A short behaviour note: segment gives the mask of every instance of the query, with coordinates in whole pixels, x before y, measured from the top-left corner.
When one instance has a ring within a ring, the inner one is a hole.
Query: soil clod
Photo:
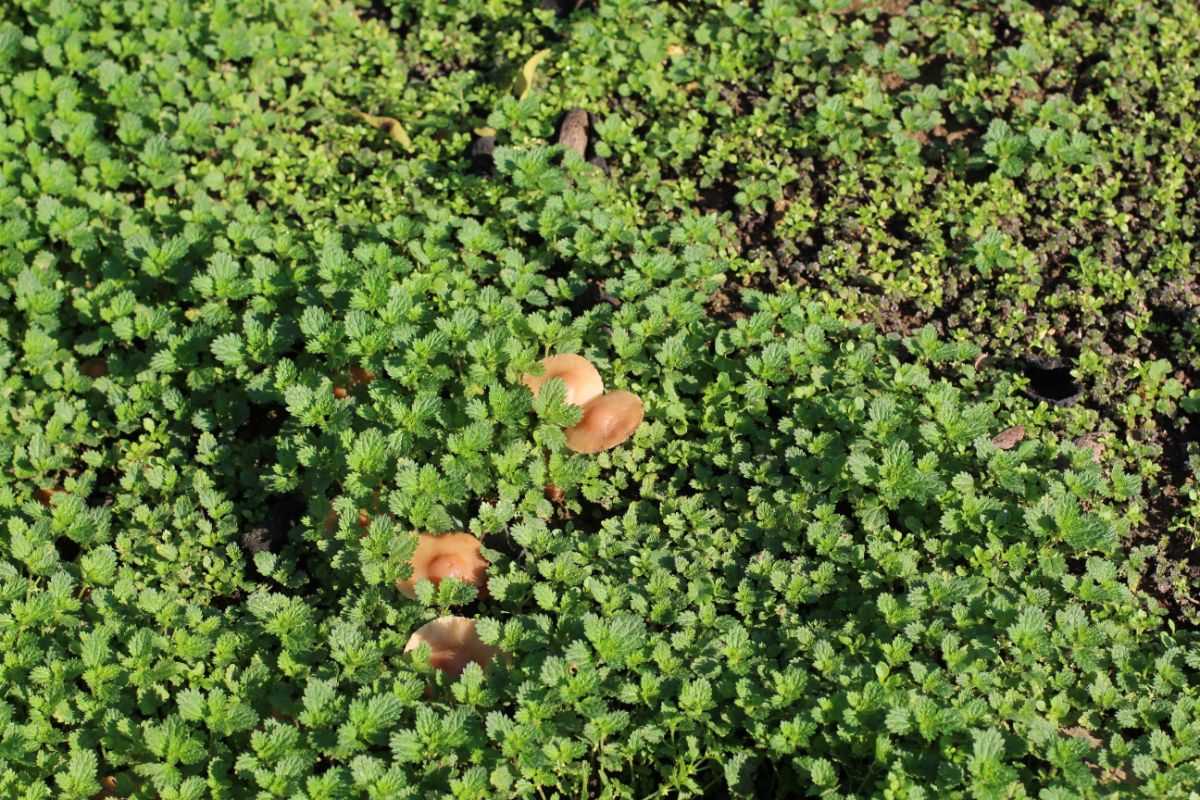
[[[267,551],[277,554],[286,542],[288,535],[304,511],[305,505],[297,495],[285,495],[268,506],[263,520],[243,533],[240,540],[241,546],[250,554]]]
[[[469,170],[471,174],[483,177],[490,177],[494,172],[494,161],[493,154],[495,147],[496,141],[494,136],[481,136],[474,141],[469,150],[469,156],[471,163]]]

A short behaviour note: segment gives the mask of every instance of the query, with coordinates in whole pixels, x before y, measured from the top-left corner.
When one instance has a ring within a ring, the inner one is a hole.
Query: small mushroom
[[[357,521],[360,527],[364,529],[360,539],[366,536],[366,530],[370,524],[372,509],[377,509],[380,497],[380,490],[374,490],[371,495],[370,508],[362,507],[358,508]],[[331,506],[328,510],[323,522],[325,534],[332,535],[337,531],[339,523],[339,516],[336,510]]]
[[[84,360],[79,366],[80,372],[91,379],[97,379],[108,375],[108,367],[106,358],[102,357],[95,357]]]
[[[349,370],[350,381],[351,385],[358,385],[368,383],[375,378],[375,374],[359,366],[351,366]]]
[[[100,791],[90,796],[88,800],[104,800],[107,798],[120,798],[116,791],[118,784],[116,778],[110,775],[106,775],[100,779],[101,789]]]
[[[585,405],[583,417],[578,424],[565,430],[567,448],[575,452],[588,454],[595,453],[612,448],[627,440],[641,423],[644,417],[644,407],[640,398],[630,392],[618,390],[595,399]]]
[[[501,652],[497,647],[484,644],[479,636],[473,619],[455,616],[436,618],[422,626],[413,633],[405,647],[405,653],[414,650],[423,643],[428,643],[432,651],[429,665],[453,677],[460,676],[467,664],[474,662],[485,668],[495,656]]]
[[[545,383],[555,377],[562,379],[566,386],[566,402],[582,406],[599,397],[604,393],[603,381],[597,369],[587,359],[575,354],[563,354],[547,357],[539,362],[545,369],[542,376],[527,374],[522,377],[522,381],[536,397]]]
[[[36,488],[33,494],[34,498],[43,505],[49,509],[52,505],[52,499],[55,494],[66,492],[60,485],[52,488]]]
[[[469,533],[453,532],[436,535],[420,533],[416,551],[410,561],[413,567],[412,578],[397,582],[397,587],[401,593],[410,598],[416,599],[415,584],[422,579],[429,580],[437,587],[444,578],[453,577],[465,583],[470,583],[478,588],[481,596],[486,596],[486,572],[489,565],[480,552],[480,541]]]

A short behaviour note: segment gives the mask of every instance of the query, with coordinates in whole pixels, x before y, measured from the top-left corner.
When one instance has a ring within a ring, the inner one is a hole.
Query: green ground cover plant
[[[440,2],[21,0],[0,7],[0,798],[22,799],[727,797],[930,798],[1196,797],[1200,786],[1199,612],[1200,294],[1195,271],[1199,11],[1193,2],[845,2]],[[612,388],[638,394],[646,419],[627,443],[593,456],[568,451],[563,430],[580,419],[554,380],[533,399],[521,377],[550,353],[585,354]],[[475,534],[489,563],[488,593],[454,579],[400,593],[420,531]],[[451,679],[405,648],[414,629],[445,615],[467,616],[505,657]]]

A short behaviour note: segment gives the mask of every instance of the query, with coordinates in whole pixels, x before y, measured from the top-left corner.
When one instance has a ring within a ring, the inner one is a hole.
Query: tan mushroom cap
[[[494,657],[501,652],[499,648],[484,644],[479,636],[473,619],[456,616],[436,618],[422,626],[413,633],[405,647],[405,652],[410,652],[424,642],[429,644],[432,652],[429,665],[453,677],[459,677],[469,662],[478,663],[485,668]]]
[[[364,529],[359,538],[364,538],[367,534],[366,530],[370,524],[372,514],[378,509],[380,497],[380,490],[374,490],[371,495],[370,506],[371,510],[365,507],[358,508],[357,521],[360,527]],[[339,527],[339,515],[331,504],[323,520],[324,531],[326,535],[334,535]]]
[[[415,584],[421,580],[430,580],[436,587],[444,578],[453,577],[477,587],[482,598],[487,596],[486,573],[489,563],[481,556],[479,539],[469,533],[454,532],[437,535],[423,533],[419,534],[418,546],[410,562],[413,566],[412,578],[397,582],[397,587],[401,593],[410,598],[416,599]]]
[[[641,423],[644,417],[644,406],[639,397],[627,391],[617,390],[596,399],[585,405],[582,419],[578,424],[565,430],[567,448],[575,452],[588,454],[595,453],[615,447],[628,439]]]
[[[575,354],[562,354],[548,357],[538,362],[546,368],[542,376],[526,374],[522,377],[522,382],[531,390],[535,397],[539,394],[541,387],[552,378],[561,378],[566,385],[566,402],[582,406],[599,397],[604,393],[603,381],[597,369],[587,359]]]

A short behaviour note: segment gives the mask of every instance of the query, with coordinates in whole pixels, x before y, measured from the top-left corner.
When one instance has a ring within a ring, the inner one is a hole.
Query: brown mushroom
[[[397,587],[401,593],[410,598],[416,599],[415,584],[421,580],[430,580],[436,587],[444,578],[453,577],[477,587],[481,597],[487,597],[486,574],[489,563],[481,556],[479,540],[470,533],[453,532],[437,535],[419,533],[418,547],[410,561],[413,567],[413,575],[409,579],[397,582]]]
[[[549,380],[556,377],[562,379],[566,386],[566,403],[583,406],[602,395],[604,391],[603,381],[597,369],[587,359],[575,354],[562,354],[545,358],[539,362],[545,369],[542,376],[524,375],[521,380],[532,392],[535,397],[539,394],[541,387]]]
[[[627,440],[641,423],[644,417],[644,407],[640,398],[630,392],[618,390],[599,397],[585,405],[582,419],[578,424],[565,430],[567,447],[574,452],[591,454],[612,448]]]
[[[369,528],[371,517],[373,510],[378,508],[380,496],[380,491],[376,490],[371,494],[370,508],[362,507],[358,509],[357,521],[359,526],[365,530],[359,538],[367,536],[365,529]],[[337,531],[339,523],[339,515],[331,505],[326,514],[323,522],[325,534],[332,535]]]
[[[375,374],[359,366],[351,366],[349,370],[350,383],[353,385],[359,385],[369,383],[375,376]]]
[[[86,376],[92,379],[97,379],[108,375],[108,366],[105,357],[95,357],[84,360],[79,367],[81,373]]]
[[[39,488],[35,489],[33,495],[35,499],[49,509],[52,505],[52,499],[55,494],[66,491],[60,486],[50,488]]]
[[[405,648],[405,653],[414,650],[423,643],[428,643],[432,651],[429,661],[430,666],[454,677],[460,676],[467,664],[474,662],[485,668],[495,656],[501,652],[499,648],[484,644],[479,636],[473,619],[455,616],[436,618],[425,624],[412,634]]]
[[[90,796],[88,800],[104,800],[107,798],[118,798],[121,796],[116,793],[117,785],[117,781],[114,776],[108,775],[100,778],[101,790]]]

